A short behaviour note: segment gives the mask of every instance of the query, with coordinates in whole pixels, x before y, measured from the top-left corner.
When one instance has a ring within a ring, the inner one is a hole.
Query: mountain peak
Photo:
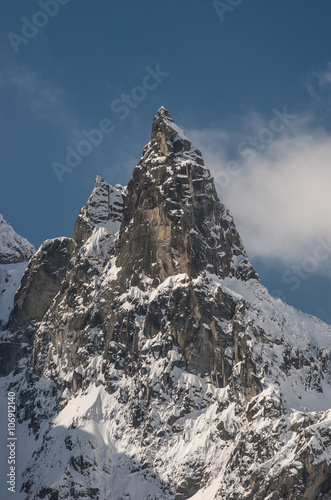
[[[11,226],[4,218],[2,214],[0,214],[0,264],[8,264],[26,261],[28,261],[35,252],[35,248],[24,238],[20,236],[15,232]]]
[[[144,153],[150,146],[154,154],[156,153],[159,157],[168,157],[170,154],[170,160],[172,160],[174,155],[192,154],[193,153],[199,157],[200,165],[202,160],[200,151],[195,148],[193,148],[191,143],[186,136],[184,132],[180,127],[176,125],[169,112],[163,105],[159,110],[153,121],[151,141],[144,150]]]
[[[126,279],[135,283],[142,272],[157,280],[163,280],[172,275],[183,274],[196,277],[199,273],[206,270],[218,276],[237,276],[244,280],[252,278],[258,279],[257,273],[249,261],[232,218],[219,201],[212,176],[204,164],[200,151],[194,148],[182,129],[176,125],[166,108],[161,107],[153,121],[151,141],[145,146],[142,157],[134,171],[126,194],[124,214],[120,232],[118,265],[122,267],[122,273],[127,270]],[[132,269],[135,269],[135,276],[132,278]]]
[[[97,175],[95,181],[95,187],[99,186],[103,184],[105,184],[105,182],[103,178],[101,176]]]
[[[158,116],[163,116],[163,115],[168,117],[172,120],[171,116],[168,110],[168,109],[163,106],[161,106],[158,110]]]

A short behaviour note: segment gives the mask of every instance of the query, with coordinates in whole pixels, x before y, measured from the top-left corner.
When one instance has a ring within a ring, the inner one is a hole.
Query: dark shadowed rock
[[[68,248],[71,240],[68,238],[59,238],[51,240],[46,240],[31,260],[25,273],[22,279],[21,285],[16,294],[15,299],[15,304],[9,322],[8,328],[12,331],[20,327],[29,325],[32,322],[37,322],[41,320],[46,312],[55,296],[60,290],[61,283],[65,276],[66,272]]]

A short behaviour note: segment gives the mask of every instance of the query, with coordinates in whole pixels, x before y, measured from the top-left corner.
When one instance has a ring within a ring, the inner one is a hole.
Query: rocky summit
[[[271,297],[248,258],[230,212],[218,198],[210,172],[205,166],[201,155],[162,106],[153,122],[151,140],[146,146],[127,187],[111,186],[99,176],[85,207],[79,213],[72,238],[48,239],[30,259],[6,321],[2,323],[0,346],[2,399],[15,392],[17,409],[18,469],[16,498],[27,500],[93,499],[98,500],[280,500],[326,500],[331,498],[331,327]],[[5,456],[1,470],[8,468]]]

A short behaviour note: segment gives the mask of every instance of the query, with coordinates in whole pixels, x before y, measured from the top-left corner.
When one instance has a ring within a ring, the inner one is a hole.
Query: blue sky
[[[38,247],[45,239],[63,235],[71,236],[77,215],[93,188],[95,176],[99,174],[112,184],[126,184],[150,136],[152,119],[160,105],[166,106],[175,120],[203,152],[206,164],[213,172],[221,199],[232,211],[248,252],[265,285],[288,302],[331,323],[330,301],[331,259],[330,196],[331,112],[331,4],[322,0],[248,0],[209,0],[125,1],[117,2],[78,0],[1,0],[0,82],[0,128],[2,149],[0,211],[16,230]],[[93,136],[95,145],[84,150],[86,134],[102,125],[105,132]],[[80,161],[72,157],[69,172],[65,156],[78,147],[83,155]],[[67,166],[58,179],[53,168],[54,162]]]

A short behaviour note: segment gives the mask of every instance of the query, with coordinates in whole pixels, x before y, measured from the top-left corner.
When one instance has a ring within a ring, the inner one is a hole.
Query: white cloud
[[[273,140],[260,151],[250,148],[251,156],[237,154],[232,158],[238,162],[233,169],[229,168],[229,144],[223,141],[227,134],[222,130],[207,130],[187,132],[193,143],[201,149],[207,166],[214,176],[221,201],[227,205],[234,216],[239,231],[250,256],[277,259],[287,264],[300,262],[312,253],[317,244],[316,238],[331,236],[331,226],[330,222],[331,206],[330,188],[331,184],[331,134],[318,128],[313,129],[306,116],[297,116],[293,121],[282,133],[274,134]],[[251,135],[255,136],[258,131],[254,126],[259,122],[254,114],[252,121]],[[243,136],[236,146],[247,137]]]

